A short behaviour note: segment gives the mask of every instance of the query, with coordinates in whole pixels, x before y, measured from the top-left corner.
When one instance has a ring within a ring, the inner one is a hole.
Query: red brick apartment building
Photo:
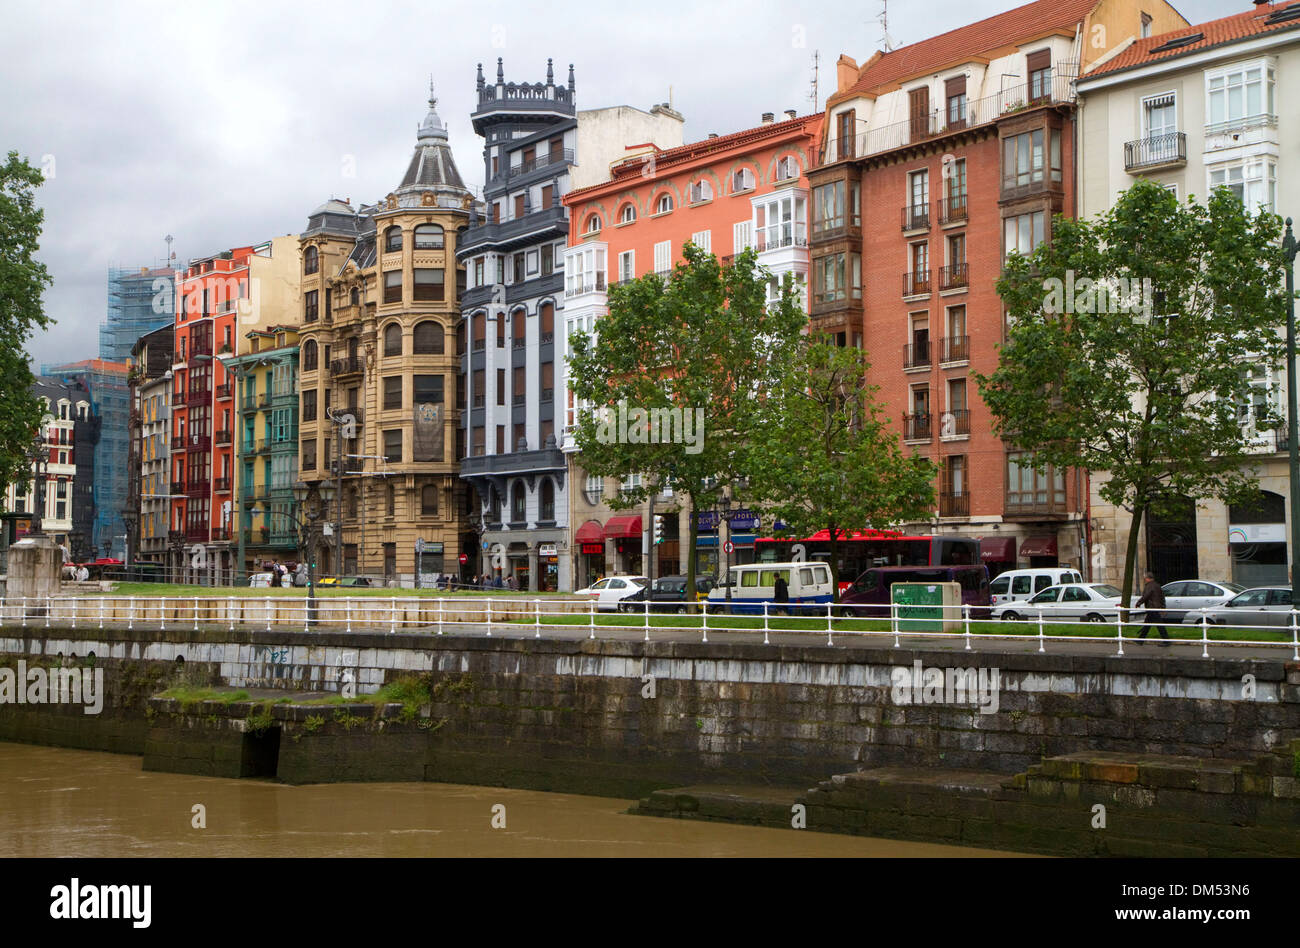
[[[888,415],[905,444],[939,463],[938,504],[930,523],[905,525],[906,529],[981,537],[981,556],[994,574],[1021,565],[1082,564],[1087,517],[1087,472],[1054,470],[1038,475],[993,432],[993,420],[978,395],[974,374],[994,371],[1006,324],[995,285],[1007,252],[1029,250],[1050,237],[1053,214],[1075,215],[1075,80],[1088,66],[1133,37],[1185,24],[1164,0],[1037,0],[1012,11],[893,51],[876,53],[860,67],[845,55],[837,63],[837,90],[828,100],[820,161],[809,173],[812,201],[810,318],[814,327],[862,341]]]

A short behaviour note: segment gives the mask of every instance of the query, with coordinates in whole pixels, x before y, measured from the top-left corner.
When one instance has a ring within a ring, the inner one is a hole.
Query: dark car
[[[654,580],[649,589],[642,589],[620,601],[620,611],[629,612],[642,612],[646,607],[642,604],[649,598],[651,612],[666,612],[684,614],[688,611],[687,580],[686,576],[665,576]],[[704,596],[715,586],[714,579],[707,577],[696,577],[696,588],[699,595]]]
[[[989,581],[987,567],[978,566],[899,567],[875,567],[863,573],[840,598],[841,615],[856,617],[886,617],[890,616],[891,588],[894,583],[928,583],[955,582],[961,585],[961,598],[963,605],[969,606],[972,619],[987,619],[990,613]]]

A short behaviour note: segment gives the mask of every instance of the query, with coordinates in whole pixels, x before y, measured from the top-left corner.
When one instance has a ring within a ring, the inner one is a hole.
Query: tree
[[[581,332],[571,337],[568,374],[575,397],[593,409],[579,413],[575,433],[583,467],[599,476],[645,475],[640,486],[628,486],[609,501],[616,510],[631,507],[669,488],[689,503],[690,523],[687,574],[693,595],[696,572],[697,511],[713,508],[723,496],[733,496],[744,487],[747,441],[755,429],[759,393],[771,387],[791,357],[792,348],[806,319],[792,290],[787,285],[778,303],[766,304],[767,272],[758,267],[754,250],[738,254],[732,265],[722,266],[714,256],[689,243],[683,249],[684,261],[665,279],[653,274],[610,288],[608,312],[596,323],[594,339]]]
[[[761,421],[751,448],[752,488],[764,507],[797,536],[828,530],[833,587],[838,602],[838,539],[850,531],[928,517],[934,502],[934,480],[939,469],[930,461],[916,454],[904,455],[897,434],[890,430],[875,398],[878,388],[867,384],[868,363],[861,349],[839,347],[815,337],[803,337],[798,345],[797,356],[764,399]]]
[[[44,180],[40,171],[11,150],[0,170],[0,380],[0,499],[2,505],[8,484],[29,479],[28,450],[43,417],[40,403],[32,391],[33,377],[27,361],[26,344],[34,330],[47,328],[51,321],[42,308],[42,292],[53,282],[44,265],[35,260],[45,212],[35,205],[34,191]]]
[[[1114,207],[1091,222],[1056,218],[1052,238],[1027,257],[1012,254],[997,287],[1008,313],[1007,339],[994,374],[976,378],[1000,434],[1013,447],[1032,452],[1031,467],[1082,468],[1107,474],[1099,495],[1132,515],[1122,583],[1122,603],[1130,601],[1140,527],[1144,515],[1175,513],[1182,498],[1212,497],[1231,503],[1249,501],[1258,489],[1242,430],[1242,412],[1251,405],[1248,365],[1275,361],[1280,355],[1277,328],[1285,317],[1279,218],[1270,214],[1251,215],[1227,188],[1213,192],[1207,205],[1179,202],[1169,190],[1142,180],[1120,196]]]

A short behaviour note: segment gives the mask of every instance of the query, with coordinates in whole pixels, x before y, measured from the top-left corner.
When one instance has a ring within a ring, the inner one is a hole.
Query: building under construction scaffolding
[[[130,357],[132,348],[141,336],[173,323],[175,307],[174,271],[170,268],[110,268],[108,274],[107,319],[99,328],[99,357],[104,360],[125,361]]]
[[[89,392],[93,415],[99,420],[99,439],[94,448],[93,501],[95,510],[91,541],[97,554],[125,559],[126,531],[122,515],[127,503],[129,444],[129,362],[91,359],[63,365],[42,366],[41,375],[65,384],[81,383]]]

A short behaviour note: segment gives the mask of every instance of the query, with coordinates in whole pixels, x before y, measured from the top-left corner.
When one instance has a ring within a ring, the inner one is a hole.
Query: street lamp
[[[1297,583],[1296,571],[1300,563],[1300,478],[1300,445],[1298,441],[1297,390],[1294,263],[1297,253],[1297,241],[1292,230],[1292,218],[1287,218],[1283,249],[1285,263],[1287,307],[1288,437],[1291,507],[1290,514],[1291,538],[1291,566],[1292,602],[1296,601]]]
[[[292,519],[299,529],[300,535],[300,546],[305,548],[308,567],[308,614],[314,618],[316,610],[315,605],[315,575],[317,550],[321,537],[321,520],[326,514],[326,509],[335,492],[331,482],[323,481],[316,488],[318,503],[308,509],[307,502],[312,492],[311,486],[300,480],[293,485],[292,492],[298,509],[303,515],[303,520],[292,514],[284,514]]]
[[[43,535],[43,525],[42,521],[45,505],[45,471],[48,464],[49,450],[45,441],[45,433],[43,427],[37,434],[27,453],[32,468],[34,481],[34,499],[29,536],[36,537]]]

